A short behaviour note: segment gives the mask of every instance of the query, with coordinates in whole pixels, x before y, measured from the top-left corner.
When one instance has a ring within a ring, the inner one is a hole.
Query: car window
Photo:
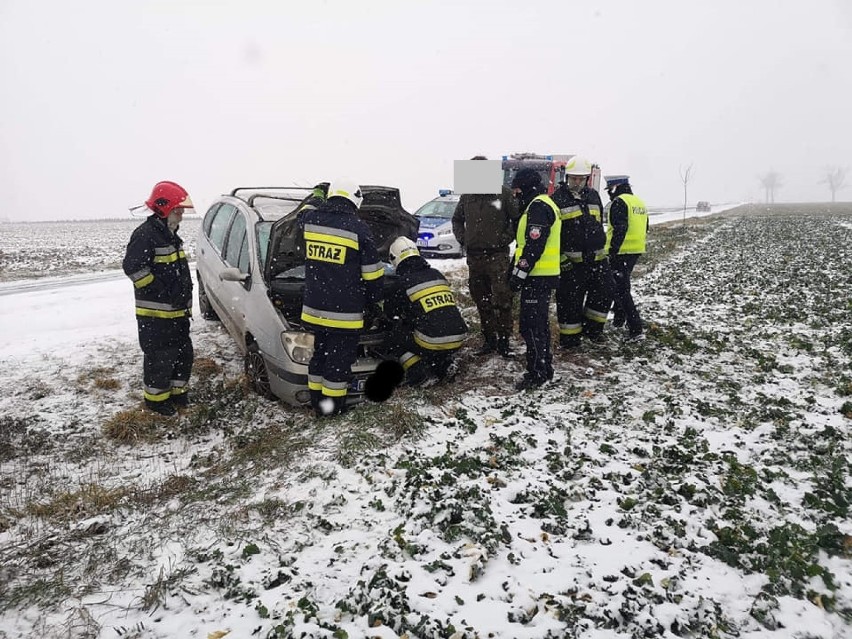
[[[257,244],[261,269],[265,268],[272,224],[272,222],[261,222],[256,225]]]
[[[223,203],[215,213],[210,225],[210,229],[207,235],[212,245],[218,250],[220,254],[222,253],[226,232],[236,209],[230,204]]]
[[[448,219],[452,218],[458,202],[448,201],[433,201],[426,204],[419,209],[416,214],[419,217],[436,217]]]
[[[249,261],[249,254],[248,237],[247,233],[243,233],[243,240],[240,249],[237,267],[242,273],[246,273],[250,272]]]
[[[240,250],[246,236],[246,221],[243,214],[239,213],[234,218],[228,236],[227,245],[223,257],[227,264],[235,267],[239,265]]]
[[[220,206],[220,204],[218,203],[210,207],[204,218],[203,223],[203,231],[209,238],[210,230],[213,221]]]

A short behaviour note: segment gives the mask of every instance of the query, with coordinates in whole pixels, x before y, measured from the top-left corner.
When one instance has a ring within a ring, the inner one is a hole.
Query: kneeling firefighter
[[[420,255],[415,243],[406,237],[397,237],[389,248],[390,260],[398,277],[397,283],[385,301],[384,315],[392,321],[388,343],[388,353],[397,359],[405,371],[405,380],[408,385],[419,385],[432,378],[439,381],[445,378],[451,370],[455,354],[462,345],[467,329],[447,280]]]

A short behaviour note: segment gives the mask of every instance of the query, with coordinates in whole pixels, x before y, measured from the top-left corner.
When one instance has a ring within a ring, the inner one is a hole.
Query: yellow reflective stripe
[[[184,386],[173,386],[171,389],[171,393],[173,396],[180,395],[187,393],[188,389]]]
[[[560,214],[560,219],[565,220],[573,219],[574,218],[581,217],[583,213],[581,209],[576,211],[573,211],[569,213]]]
[[[304,236],[305,240],[310,240],[317,241],[350,247],[356,250],[360,249],[357,241],[334,235],[327,234],[308,231],[305,231]]]
[[[368,281],[376,280],[384,276],[384,270],[376,270],[378,271],[366,272],[362,272],[361,276],[363,280]]]
[[[589,308],[585,308],[584,313],[585,317],[593,321],[601,323],[605,323],[607,320],[607,313],[603,313]]]
[[[335,328],[358,329],[363,328],[364,323],[363,318],[355,320],[330,319],[312,315],[303,311],[301,315],[301,319],[312,324]]]
[[[166,255],[158,255],[154,256],[153,261],[155,263],[169,263],[178,261],[180,255],[176,252]]]
[[[167,311],[142,308],[136,307],[136,316],[159,318],[166,319],[173,319],[183,317],[189,314],[189,309],[185,309],[173,311]]]
[[[150,393],[146,390],[144,392],[144,398],[149,401],[156,402],[160,402],[165,401],[169,399],[172,393],[171,389],[166,391],[158,394],[154,394]]]
[[[463,341],[459,341],[440,343],[427,342],[415,334],[414,339],[415,343],[424,348],[430,350],[449,350],[461,348]]]
[[[324,385],[322,385],[321,391],[324,396],[337,397],[345,396],[347,393],[347,388],[337,389],[330,388]]]
[[[408,296],[413,303],[414,302],[425,296],[438,292],[451,292],[448,285],[442,284],[420,290]]]
[[[402,362],[403,369],[407,371],[407,370],[422,359],[418,356],[414,355]]]
[[[153,282],[154,278],[153,274],[149,274],[134,282],[134,287],[138,289],[146,286]]]
[[[322,383],[318,381],[313,381],[309,380],[308,382],[308,386],[309,390],[318,391],[322,389]]]
[[[559,324],[559,330],[560,334],[565,335],[571,335],[578,334],[582,332],[582,324]]]

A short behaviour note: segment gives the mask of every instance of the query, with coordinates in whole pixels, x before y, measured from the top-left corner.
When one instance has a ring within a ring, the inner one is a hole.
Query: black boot
[[[145,404],[146,408],[161,415],[168,417],[174,416],[177,412],[177,410],[171,400],[170,398],[165,401],[154,402],[146,399]]]
[[[506,359],[510,359],[514,356],[514,352],[511,349],[508,336],[501,336],[497,338],[496,345],[496,349],[500,356]]]
[[[488,355],[494,353],[497,349],[497,338],[493,337],[487,337],[482,345],[475,353],[476,356],[483,356]]]
[[[176,408],[180,409],[184,409],[190,406],[192,403],[189,398],[188,393],[184,393],[180,394],[171,396],[170,400]]]

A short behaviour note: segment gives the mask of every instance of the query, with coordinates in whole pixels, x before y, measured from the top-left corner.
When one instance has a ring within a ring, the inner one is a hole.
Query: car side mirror
[[[219,275],[220,280],[227,281],[245,282],[250,278],[249,274],[241,272],[238,268],[232,267],[224,269]]]

